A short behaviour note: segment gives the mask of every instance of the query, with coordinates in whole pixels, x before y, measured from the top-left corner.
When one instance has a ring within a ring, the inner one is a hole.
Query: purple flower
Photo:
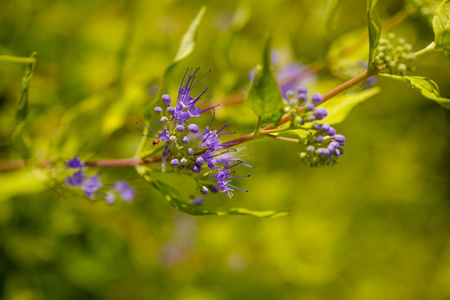
[[[239,149],[233,150],[230,149],[224,152],[214,155],[211,161],[214,165],[218,165],[222,164],[228,166],[232,164],[237,162],[241,162],[244,166],[251,167],[253,167],[242,160],[243,157],[247,157],[250,155],[240,155],[240,152],[248,148],[246,147],[240,147]]]
[[[67,162],[68,167],[71,168],[77,168],[81,169],[83,167],[83,163],[79,160],[78,156],[75,156],[75,157],[68,161]]]
[[[127,181],[122,180],[115,183],[113,187],[119,193],[121,197],[124,201],[131,201],[134,197],[136,193],[136,191],[134,188],[130,187]]]
[[[218,105],[202,110],[201,108],[206,101],[196,107],[196,105],[203,95],[207,90],[207,88],[203,89],[201,92],[194,96],[191,95],[192,88],[199,83],[201,79],[209,73],[208,72],[201,78],[195,83],[194,82],[196,73],[200,70],[197,68],[192,75],[189,75],[187,80],[185,84],[183,85],[185,78],[189,71],[189,69],[187,69],[180,86],[177,99],[177,105],[174,112],[173,117],[179,124],[183,124],[192,117],[199,117],[202,113],[211,110]]]
[[[80,171],[77,172],[72,175],[74,176],[66,178],[66,184],[75,187],[81,187],[84,179],[85,179],[86,175],[82,173],[81,169]]]
[[[228,179],[243,177],[249,177],[249,175],[241,176],[230,176],[236,172],[234,171],[230,172],[230,169],[240,164],[240,163],[233,164],[235,165],[224,167],[219,170],[217,174],[211,175],[212,179],[216,179],[218,188],[223,192],[227,193],[227,194],[230,198],[233,194],[232,195],[233,188],[236,189],[243,191],[248,192],[248,191],[237,187],[230,184],[230,180]]]
[[[86,194],[89,198],[92,198],[93,194],[103,185],[101,180],[99,179],[99,175],[96,175],[88,178],[87,179],[82,188]]]

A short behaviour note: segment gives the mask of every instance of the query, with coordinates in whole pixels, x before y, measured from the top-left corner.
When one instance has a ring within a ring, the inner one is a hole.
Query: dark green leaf
[[[320,123],[336,124],[344,121],[354,107],[358,104],[370,98],[379,93],[381,89],[378,87],[374,87],[369,89],[356,93],[348,95],[341,95],[334,98],[324,103],[319,107],[327,109],[328,113],[327,117],[321,121],[317,121]]]
[[[414,89],[421,91],[422,95],[427,98],[437,102],[441,105],[450,110],[450,99],[444,98],[440,96],[439,88],[435,82],[429,78],[417,76],[399,76],[384,74],[382,76],[391,78],[409,83]]]
[[[32,77],[37,56],[35,51],[31,56],[29,61],[27,62],[24,75],[22,82],[21,88],[21,92],[19,98],[16,113],[15,124],[15,128],[11,138],[11,143],[12,147],[18,154],[24,158],[28,159],[30,156],[30,152],[29,148],[23,138],[22,135],[23,130],[26,123],[26,119],[28,114],[28,90],[30,81]]]
[[[435,35],[435,39],[436,49],[443,50],[448,58],[450,55],[450,0],[444,0],[438,8],[437,13],[433,20],[433,28]]]
[[[381,32],[381,21],[375,7],[377,0],[367,0],[367,18],[368,22],[369,44],[369,56],[368,63],[370,69],[373,65],[373,54],[379,43]]]
[[[270,49],[271,45],[270,41],[270,37],[267,36],[263,52],[262,66],[257,66],[255,75],[249,89],[245,103],[251,107],[264,123],[266,123],[277,126],[283,114],[283,99],[275,77],[271,69],[271,64]]]
[[[278,217],[287,215],[288,211],[275,211],[271,210],[265,211],[254,211],[243,208],[232,208],[228,209],[204,207],[182,201],[181,196],[178,190],[162,181],[152,179],[150,172],[147,168],[141,166],[137,168],[139,174],[150,184],[161,193],[170,204],[178,210],[191,215],[216,215],[220,216],[229,215],[248,215],[267,218],[270,217]]]

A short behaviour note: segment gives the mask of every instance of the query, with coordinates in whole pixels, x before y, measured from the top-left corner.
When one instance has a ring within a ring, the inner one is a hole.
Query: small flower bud
[[[326,124],[322,124],[322,130],[327,133],[331,126],[330,125],[325,123]]]
[[[202,165],[204,161],[202,157],[200,156],[201,157],[197,157],[196,162],[197,165],[201,166]]]
[[[314,152],[315,150],[314,146],[310,146],[312,145],[309,146],[305,149],[309,152]]]
[[[187,161],[187,159],[186,158],[182,158],[180,162],[181,162],[182,165],[186,165]]]
[[[316,120],[316,116],[312,115],[309,115],[307,118],[307,120],[311,122]]]
[[[161,117],[160,121],[164,123],[168,121],[168,118],[164,116],[162,117]]]
[[[172,142],[176,142],[177,139],[176,136],[172,135],[173,136],[170,136],[169,140]]]
[[[194,150],[192,148],[188,148],[188,152],[191,156],[192,155],[194,154]]]
[[[340,134],[336,134],[334,137],[334,140],[339,143],[340,146],[344,146],[345,144],[345,138],[344,136]]]
[[[209,191],[207,187],[205,186],[201,187],[201,190],[200,190],[202,194],[206,195],[208,192]]]
[[[315,107],[313,103],[309,103],[306,107],[307,109],[311,111],[314,110],[314,106]]]
[[[334,136],[336,134],[336,130],[332,127],[329,128],[331,129],[329,129],[327,134],[330,136]]]
[[[154,111],[159,114],[162,113],[162,108],[158,106],[154,108]]]
[[[189,143],[189,139],[186,135],[184,138],[183,136],[182,142],[186,144]]]
[[[318,143],[322,143],[324,139],[324,137],[322,136],[318,136],[317,135],[316,140]]]
[[[178,167],[179,163],[178,159],[175,159],[171,160],[171,165],[176,167],[177,165]]]
[[[170,114],[174,114],[175,110],[175,108],[171,106],[167,108],[167,112]]]
[[[290,98],[294,97],[294,91],[290,90],[287,90],[289,91],[285,91],[287,92],[285,93],[288,98]]]
[[[171,102],[171,98],[170,95],[166,94],[162,96],[162,99],[165,105],[168,106],[169,106]]]
[[[190,124],[187,129],[190,133],[191,132],[195,134],[198,133],[199,129],[197,125],[195,124]]]
[[[191,166],[191,168],[193,172],[198,173],[200,173],[201,169],[201,167],[195,164]]]
[[[176,127],[177,131],[181,132],[184,131],[184,126],[182,125],[177,125]]]
[[[215,194],[218,193],[219,189],[218,187],[214,185],[210,185],[209,188],[211,191],[211,192]]]
[[[318,104],[322,101],[323,98],[321,94],[319,93],[317,93],[313,95],[312,98],[312,102],[317,105]]]
[[[302,93],[306,94],[307,92],[307,88],[305,86],[301,86],[299,87],[298,88],[298,93],[301,94]]]
[[[320,130],[322,128],[321,124],[315,123],[314,122],[313,127],[315,130]]]
[[[335,141],[334,141],[332,142],[328,145],[328,148],[333,151],[338,148],[339,148],[339,143]]]
[[[327,114],[327,110],[323,108],[318,108],[320,109],[315,109],[314,112],[317,117],[318,120],[321,120],[326,117],[328,113]]]

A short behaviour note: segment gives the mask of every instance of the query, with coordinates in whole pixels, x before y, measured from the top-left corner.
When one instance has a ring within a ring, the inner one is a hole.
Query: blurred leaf
[[[178,210],[191,215],[216,215],[220,216],[229,215],[248,215],[266,218],[271,217],[278,217],[287,215],[288,211],[275,211],[271,210],[265,211],[254,211],[243,208],[231,208],[229,209],[204,207],[193,204],[187,203],[181,200],[181,196],[178,190],[162,181],[152,179],[150,175],[150,170],[149,170],[143,166],[137,168],[139,174],[150,184],[161,193],[170,204]]]
[[[146,118],[149,119],[149,115],[152,111],[155,102],[159,100],[163,94],[168,92],[169,82],[171,78],[176,66],[193,52],[195,45],[198,27],[206,10],[206,6],[202,6],[202,7],[190,25],[187,31],[183,36],[178,50],[173,61],[166,69],[163,75],[162,82],[159,90],[155,98],[149,105],[146,110],[145,115]]]
[[[183,35],[180,46],[176,55],[172,63],[168,66],[164,72],[160,88],[155,98],[148,105],[144,115],[145,121],[145,125],[150,127],[150,115],[153,111],[153,109],[156,105],[158,100],[162,102],[161,97],[163,94],[168,92],[169,82],[171,78],[178,63],[185,59],[185,58],[191,54],[194,49],[198,27],[206,10],[206,6],[202,6],[200,10],[190,25],[186,33]],[[137,151],[137,155],[141,155],[148,140],[149,128],[144,127],[142,139]]]
[[[0,201],[7,200],[13,197],[23,195],[34,195],[44,190],[46,190],[46,186],[39,181],[36,177],[31,170],[25,169],[27,170],[21,170],[14,172],[0,173],[0,181],[2,185],[0,196]]]
[[[185,34],[182,38],[182,40],[180,46],[176,55],[174,59],[174,63],[180,61],[185,58],[190,54],[191,54],[195,46],[195,42],[197,31],[197,29],[206,10],[206,6],[202,6],[202,7],[197,15],[190,25],[187,32]]]
[[[370,69],[372,67],[373,59],[373,54],[378,45],[381,33],[381,21],[375,7],[377,0],[367,0],[367,18],[368,22],[369,42],[369,54],[368,65]]]
[[[446,57],[450,57],[450,0],[444,0],[438,8],[437,13],[433,20],[433,28],[435,35],[435,40],[436,48],[444,51]]]
[[[381,74],[382,76],[406,82],[410,84],[415,89],[420,90],[423,96],[429,99],[437,102],[441,105],[450,110],[450,99],[444,98],[440,96],[439,88],[435,82],[429,78],[417,76],[398,76],[385,74]]]
[[[22,135],[23,129],[26,123],[26,119],[28,115],[28,90],[30,81],[32,77],[37,56],[35,51],[30,58],[31,60],[27,62],[23,79],[21,87],[21,91],[18,102],[16,113],[15,128],[11,138],[11,145],[14,150],[22,157],[26,159],[30,158],[30,151],[28,146],[23,139]]]
[[[320,107],[327,109],[328,113],[327,117],[323,120],[317,122],[320,123],[337,124],[345,120],[353,108],[358,104],[372,97],[380,92],[382,90],[378,87],[374,87],[369,89],[356,93],[348,95],[344,95],[338,96],[322,104]]]
[[[276,126],[279,122],[283,114],[283,99],[276,79],[271,69],[271,59],[270,54],[271,40],[270,36],[267,36],[263,52],[262,65],[257,66],[255,75],[249,89],[245,103],[251,107],[260,118],[262,122]]]
[[[343,0],[329,0],[327,4],[327,12],[325,26],[327,32],[331,32],[332,30],[332,24],[333,18],[336,13],[338,8],[342,1]]]

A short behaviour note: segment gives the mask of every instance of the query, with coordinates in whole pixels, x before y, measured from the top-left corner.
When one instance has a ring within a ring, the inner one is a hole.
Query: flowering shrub
[[[134,167],[140,176],[163,195],[165,199],[177,209],[187,213],[197,215],[214,214],[218,215],[241,214],[268,217],[285,215],[287,211],[252,211],[241,208],[226,209],[203,206],[206,194],[224,193],[230,197],[237,191],[248,192],[244,188],[236,186],[233,179],[250,176],[239,172],[241,167],[253,167],[243,159],[249,155],[247,148],[241,144],[260,138],[270,138],[283,142],[296,143],[300,160],[311,167],[335,165],[344,152],[343,147],[346,143],[344,135],[338,134],[334,126],[342,122],[356,105],[381,91],[376,85],[375,75],[408,83],[425,97],[438,103],[446,108],[450,108],[450,100],[441,96],[437,84],[429,78],[405,75],[414,71],[408,62],[432,51],[442,51],[448,57],[450,49],[450,10],[448,2],[444,0],[437,10],[433,20],[435,39],[424,49],[413,52],[413,46],[406,43],[404,38],[389,33],[386,39],[380,39],[382,24],[375,7],[377,1],[369,0],[367,4],[369,42],[368,61],[361,64],[362,56],[348,63],[340,73],[349,75],[355,66],[364,70],[326,93],[318,93],[322,88],[312,83],[307,89],[304,79],[312,76],[318,78],[327,61],[309,66],[295,61],[273,71],[270,36],[266,37],[259,65],[253,69],[246,96],[240,95],[238,100],[252,109],[258,118],[253,132],[232,138],[231,123],[217,125],[215,108],[220,104],[208,106],[205,95],[208,89],[198,86],[209,72],[199,78],[199,68],[186,70],[176,95],[169,92],[170,82],[179,82],[176,67],[194,51],[197,29],[206,10],[202,8],[183,37],[178,51],[172,63],[166,69],[155,98],[149,102],[144,117],[134,121],[143,128],[143,133],[136,155],[131,158],[83,162],[77,156],[67,161],[65,168],[60,168],[53,162],[41,162],[36,165],[47,167],[50,174],[61,174],[52,177],[69,188],[82,191],[90,199],[104,198],[107,203],[113,204],[118,196],[127,203],[140,193],[126,181],[120,180],[108,185],[103,184],[100,173],[90,176],[92,167]],[[26,68],[16,115],[16,124],[11,141],[12,148],[27,161],[32,161],[33,154],[23,134],[28,112],[28,86],[34,71],[37,56],[34,52],[30,58],[1,57],[4,61],[26,63]],[[190,177],[196,182],[197,192],[188,202],[176,188],[154,176],[159,173],[175,173]],[[364,44],[359,42],[338,51],[330,50],[329,59],[343,56]],[[102,123],[102,131],[112,132],[119,127],[114,119]],[[70,135],[62,131],[60,141],[63,145]],[[210,125],[204,127],[200,126],[206,119]],[[73,119],[69,115],[64,122],[70,123]],[[347,95],[342,92],[356,88]],[[308,90],[313,92],[309,98]],[[157,163],[158,167],[150,166]],[[115,109],[121,112],[121,107]]]

